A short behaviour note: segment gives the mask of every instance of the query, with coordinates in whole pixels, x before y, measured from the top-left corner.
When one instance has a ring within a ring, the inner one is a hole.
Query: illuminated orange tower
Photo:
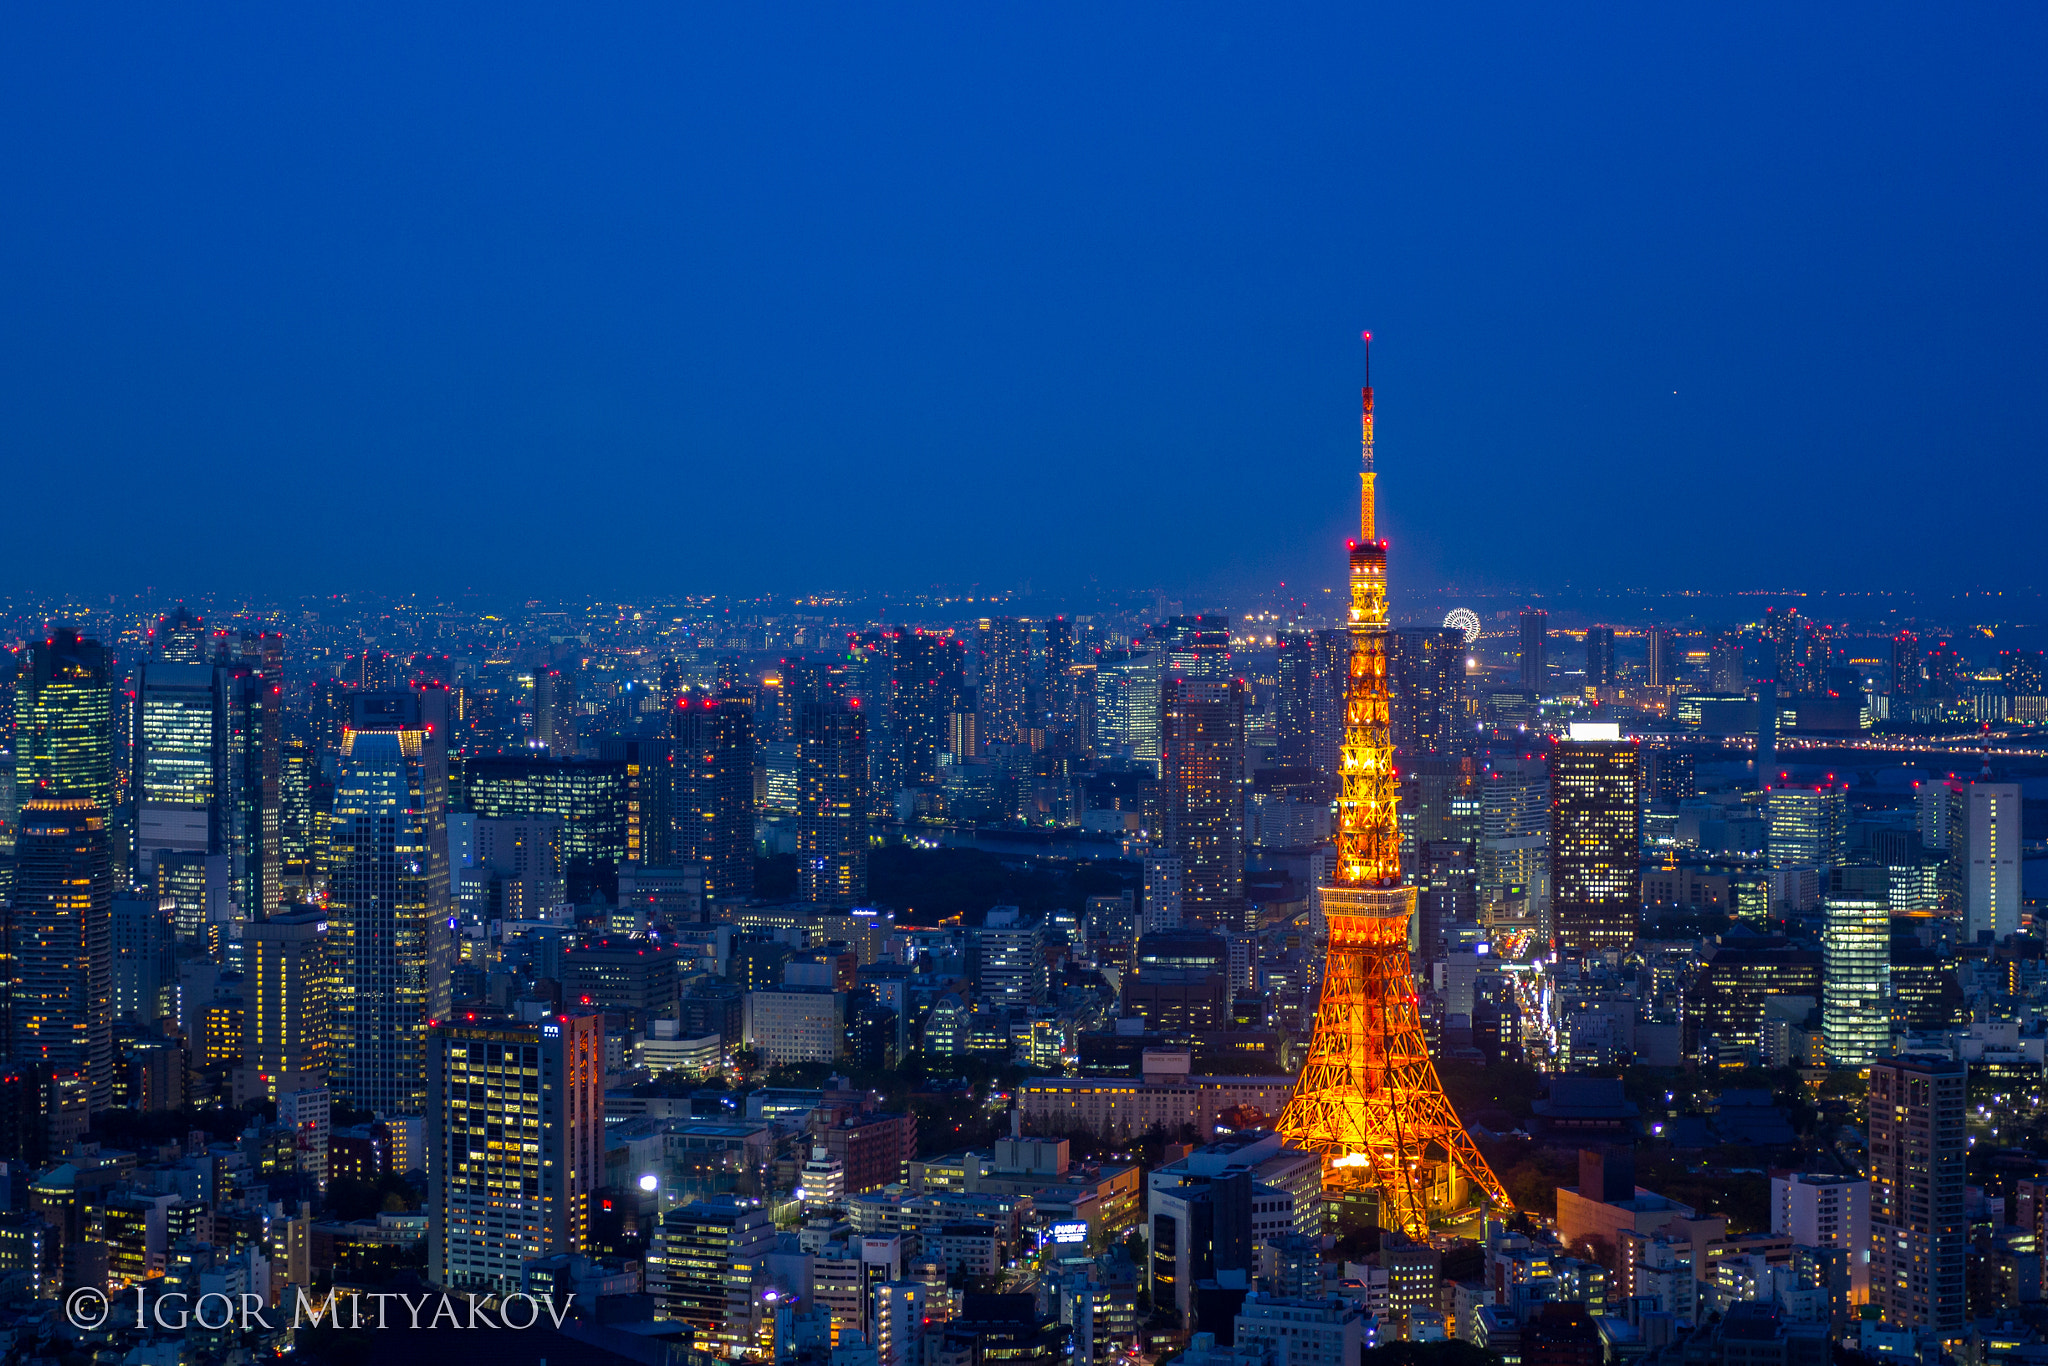
[[[1373,406],[1367,333],[1367,370],[1363,398],[1360,538],[1349,545],[1351,644],[1341,759],[1336,869],[1330,884],[1319,889],[1328,938],[1323,987],[1308,1059],[1276,1129],[1290,1144],[1323,1153],[1325,1184],[1377,1188],[1382,1226],[1424,1241],[1433,1216],[1455,1216],[1468,1208],[1473,1187],[1503,1213],[1513,1205],[1461,1124],[1437,1076],[1423,1033],[1408,949],[1417,889],[1402,884],[1388,677],[1387,543],[1376,535]]]

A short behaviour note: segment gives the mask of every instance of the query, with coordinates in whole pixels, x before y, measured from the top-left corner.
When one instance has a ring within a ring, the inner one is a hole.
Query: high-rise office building
[[[1035,1005],[1042,1000],[1049,986],[1044,944],[1046,927],[1040,917],[1023,915],[1016,907],[991,908],[982,926],[967,930],[967,972],[979,999],[1002,1007]]]
[[[1183,923],[1208,927],[1239,929],[1244,915],[1242,809],[1243,805],[1245,692],[1242,682],[1173,678],[1162,685],[1162,805],[1164,848],[1181,862]]]
[[[132,753],[137,810],[136,847],[140,877],[150,880],[161,855],[222,855],[228,859],[232,898],[245,916],[258,917],[274,911],[282,901],[282,708],[283,638],[275,633],[222,633],[212,639],[213,649],[203,663],[150,661],[141,668],[134,704]],[[181,657],[187,653],[175,624],[159,631]]]
[[[160,615],[150,633],[149,643],[156,659],[169,664],[198,664],[209,662],[212,654],[203,619],[195,617],[182,601],[168,613]]]
[[[1479,860],[1482,901],[1490,902],[1506,894],[1508,887],[1522,887],[1532,896],[1549,881],[1550,796],[1548,771],[1542,760],[1508,760],[1493,765],[1479,782],[1481,809]]]
[[[1540,696],[1548,692],[1547,670],[1548,617],[1545,611],[1523,611],[1520,616],[1521,651],[1520,656],[1521,686],[1523,691]]]
[[[466,762],[466,805],[476,816],[497,819],[557,818],[562,822],[565,869],[571,899],[582,900],[601,890],[608,898],[615,894],[617,872],[647,840],[643,824],[649,812],[634,809],[625,761],[560,759],[527,754],[473,756]]]
[[[314,796],[318,751],[303,738],[286,738],[280,741],[279,850],[281,881],[302,898],[310,893],[313,876],[313,849],[316,823]]]
[[[1222,682],[1232,678],[1230,624],[1227,616],[1219,614],[1175,615],[1153,629],[1152,636],[1165,654],[1165,667],[1172,675],[1198,680]]]
[[[873,629],[849,635],[845,665],[848,677],[848,695],[859,700],[868,717],[868,789],[871,802],[880,802],[875,814],[893,810],[893,795],[905,785],[901,743],[895,727],[897,694],[896,671],[902,641],[898,631]]]
[[[1871,1239],[1870,1294],[1886,1328],[1923,1334],[1934,1344],[1960,1339],[1965,1325],[1968,1221],[1964,1209],[1966,1151],[1966,1063],[1939,1056],[1882,1057],[1870,1066],[1867,1101]]]
[[[324,1081],[330,1066],[333,979],[338,966],[329,950],[329,919],[325,910],[297,910],[251,923],[244,929],[244,1066],[255,1068],[275,1095],[277,1082],[290,1078],[297,1085],[307,1073]]]
[[[981,647],[979,692],[982,714],[984,744],[1019,744],[1030,727],[1029,700],[1032,661],[1030,620],[1001,617],[982,621],[979,632]]]
[[[1095,750],[1100,757],[1149,766],[1156,771],[1160,762],[1161,725],[1159,660],[1156,655],[1144,654],[1133,656],[1106,656],[1096,665]]]
[[[1823,1038],[1828,1062],[1835,1066],[1864,1066],[1886,1052],[1891,1040],[1891,1014],[1888,990],[1890,951],[1890,913],[1885,899],[1839,895],[1826,897],[1823,942]]]
[[[625,844],[621,863],[666,868],[681,860],[674,844],[682,815],[675,805],[682,783],[682,757],[672,735],[648,737],[606,737],[597,744],[599,762],[614,768],[622,783]],[[736,698],[730,703],[736,712],[746,712],[746,699]],[[751,769],[746,780],[747,796],[751,799]]]
[[[1550,836],[1553,940],[1566,955],[1627,949],[1636,939],[1640,916],[1641,766],[1637,745],[1620,739],[1613,726],[1573,726],[1573,739],[1557,743],[1550,757]]]
[[[868,835],[866,712],[856,703],[806,702],[799,708],[797,846],[800,897],[808,903],[855,907],[867,899]]]
[[[675,862],[679,865],[701,865],[705,875],[704,894],[708,900],[740,901],[753,893],[754,823],[754,752],[752,715],[741,699],[685,696],[677,702],[671,722],[675,744],[674,823]]]
[[[1180,858],[1168,853],[1149,853],[1144,859],[1143,899],[1141,925],[1143,931],[1148,933],[1166,929],[1178,928],[1182,923],[1182,876]]]
[[[1425,756],[1450,756],[1461,752],[1465,729],[1463,695],[1466,653],[1463,631],[1453,628],[1410,628],[1393,631],[1389,663],[1393,735],[1397,758],[1407,759]]]
[[[1848,814],[1846,788],[1831,783],[1813,786],[1767,786],[1767,851],[1772,865],[1779,868],[1813,866],[1832,868],[1846,861]]]
[[[1095,710],[1097,663],[1091,659],[1069,665],[1066,670],[1062,705],[1067,709],[1066,729],[1069,747],[1073,753],[1084,758],[1094,758],[1094,738],[1096,733]]]
[[[449,1014],[454,938],[446,833],[445,691],[361,691],[352,697],[351,723],[344,736],[329,834],[330,938],[339,968],[334,1006],[335,1092],[349,1107],[420,1116],[427,1105],[427,1046],[430,1023]]]
[[[14,746],[17,806],[25,808],[31,798],[90,800],[106,819],[110,862],[125,876],[129,852],[117,786],[115,755],[116,741],[112,659],[100,642],[81,638],[75,630],[60,627],[45,640],[29,643],[16,681]]]
[[[1615,661],[1615,629],[1607,626],[1595,626],[1588,629],[1585,636],[1586,659],[1585,680],[1587,687],[1612,687],[1618,682]]]
[[[1960,818],[1950,837],[1959,884],[1966,932],[1971,942],[1979,942],[1987,933],[1993,942],[2000,942],[2019,931],[2021,816],[2021,790],[2018,784],[1973,782],[1963,789],[1955,814]]]
[[[602,1013],[573,1010],[527,1022],[508,1019],[444,1021],[432,1030],[430,1055],[428,1276],[432,1283],[453,1289],[508,1294],[520,1289],[522,1263],[560,1254],[581,1255],[589,1250],[593,1193],[603,1182],[605,1052]]]
[[[8,1009],[8,1059],[17,1066],[41,1066],[69,1084],[93,1114],[112,1104],[112,874],[109,859],[107,820],[97,804],[84,797],[33,797],[22,804],[14,901],[7,914],[7,946],[12,962]]]
[[[1408,873],[1414,872],[1416,851],[1421,843],[1439,841],[1475,842],[1482,836],[1484,795],[1474,760],[1423,755],[1402,766],[1399,793],[1399,823],[1402,834],[1402,851]]]
[[[137,700],[137,733],[134,746],[137,807],[137,857],[143,878],[151,878],[159,853],[219,853],[216,800],[226,773],[224,731],[227,723],[224,672],[212,664],[150,663],[142,667]]]

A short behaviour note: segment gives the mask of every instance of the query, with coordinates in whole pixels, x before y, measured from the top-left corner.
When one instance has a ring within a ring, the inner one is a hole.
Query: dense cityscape
[[[2048,594],[2041,408],[2048,399],[2048,7],[1297,5],[264,6],[14,6],[0,24],[0,1291],[1,1366],[2048,1366]]]
[[[371,1333],[533,1329],[597,1360],[817,1362],[849,1366],[1136,1360],[1198,1366],[1357,1366],[1366,1351],[1477,1352],[1511,1366],[1619,1361],[1824,1363],[1839,1357],[1989,1360],[2042,1301],[2048,1138],[2040,1121],[2048,958],[2020,864],[2044,845],[2048,681],[2020,623],[1819,614],[1790,595],[1746,619],[1592,620],[1534,602],[1403,625],[1391,606],[1400,563],[1378,532],[1372,388],[1364,388],[1360,512],[1342,595],[1244,612],[1144,599],[1027,616],[1009,598],[681,600],[484,610],[406,602],[16,604],[4,677],[5,1073],[0,1075],[0,1278],[11,1359],[222,1363],[289,1351],[342,1361]]]

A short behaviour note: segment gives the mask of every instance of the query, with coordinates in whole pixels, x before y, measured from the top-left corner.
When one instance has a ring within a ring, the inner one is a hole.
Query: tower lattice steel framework
[[[1329,941],[1313,1040],[1299,1082],[1276,1127],[1289,1144],[1324,1154],[1325,1184],[1377,1188],[1381,1225],[1422,1242],[1429,1234],[1431,1213],[1462,1209],[1468,1183],[1504,1213],[1514,1206],[1460,1122],[1437,1076],[1422,1029],[1408,946],[1418,892],[1402,883],[1388,678],[1387,543],[1376,536],[1373,404],[1368,333],[1362,424],[1361,535],[1349,548],[1351,646],[1341,761],[1336,871],[1320,892]]]

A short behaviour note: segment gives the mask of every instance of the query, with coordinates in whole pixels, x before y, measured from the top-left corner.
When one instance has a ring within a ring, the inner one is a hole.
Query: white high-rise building
[[[1869,1289],[1870,1237],[1870,1187],[1867,1178],[1831,1174],[1794,1173],[1787,1177],[1772,1177],[1771,1232],[1790,1236],[1796,1246],[1845,1249],[1848,1255],[1852,1296],[1860,1304]]]
[[[1952,857],[1958,861],[1967,933],[1972,942],[1988,932],[1994,942],[2002,941],[2019,930],[2021,815],[2021,798],[2019,785],[1973,782],[1963,791],[1960,806],[1961,828],[1952,832]]]
[[[1144,864],[1144,891],[1142,913],[1142,931],[1146,933],[1179,927],[1182,922],[1182,867],[1180,858],[1161,853],[1145,855]]]
[[[926,1321],[931,1309],[932,1287],[918,1281],[893,1280],[872,1286],[870,1312],[873,1344],[878,1366],[920,1366],[922,1361]]]
[[[813,1145],[811,1156],[803,1168],[801,1194],[806,1217],[837,1208],[843,1200],[844,1190],[843,1164],[824,1145]]]

